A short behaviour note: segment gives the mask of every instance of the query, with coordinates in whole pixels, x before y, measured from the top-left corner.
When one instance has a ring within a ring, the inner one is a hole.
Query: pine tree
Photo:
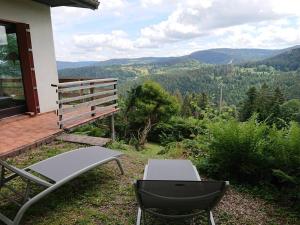
[[[271,116],[269,118],[267,122],[271,125],[275,123],[277,127],[280,128],[284,127],[286,125],[281,118],[285,116],[283,116],[281,110],[281,106],[284,102],[284,96],[282,92],[278,86],[274,91],[273,95],[272,100],[270,111]]]
[[[257,111],[257,91],[255,87],[252,87],[247,91],[246,96],[247,94],[247,98],[243,104],[242,111],[241,109],[241,114],[240,116],[242,121],[245,121],[251,117],[253,113]]]
[[[257,96],[257,104],[256,102],[257,107],[258,117],[259,121],[264,121],[268,119],[271,115],[270,110],[272,107],[273,98],[269,86],[264,83],[261,87]]]
[[[176,89],[174,93],[174,95],[178,102],[180,106],[181,107],[182,107],[183,101],[183,97],[180,91],[178,90],[180,89]]]

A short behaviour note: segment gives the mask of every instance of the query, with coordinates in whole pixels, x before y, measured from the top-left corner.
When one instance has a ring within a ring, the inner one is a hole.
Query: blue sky
[[[92,10],[66,7],[52,8],[52,16],[54,37],[57,59],[68,61],[99,60],[104,60],[112,58],[119,58],[153,56],[175,56],[188,54],[194,51],[203,49],[224,47],[235,48],[282,48],[300,44],[300,0],[294,0],[176,0],[102,0],[98,10]]]

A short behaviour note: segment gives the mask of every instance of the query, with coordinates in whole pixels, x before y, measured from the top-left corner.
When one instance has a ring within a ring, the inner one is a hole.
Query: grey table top
[[[92,165],[98,163],[111,157],[117,157],[123,154],[120,152],[101,147],[97,146],[91,146],[93,147],[82,148],[64,153],[60,154],[37,163],[29,167],[28,168],[54,181],[59,181]]]
[[[147,180],[170,180],[193,181],[197,181],[199,180],[199,176],[197,171],[193,165],[190,160],[149,160],[145,176],[146,181]]]

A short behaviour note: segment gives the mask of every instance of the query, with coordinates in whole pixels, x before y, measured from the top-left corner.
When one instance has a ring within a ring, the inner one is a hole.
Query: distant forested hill
[[[67,68],[59,71],[60,78],[105,78],[114,77],[119,78],[119,89],[121,94],[125,94],[130,87],[147,79],[152,79],[163,85],[168,91],[173,92],[179,90],[183,95],[189,92],[203,92],[208,94],[216,102],[218,101],[221,84],[223,86],[224,100],[229,104],[238,105],[243,98],[247,90],[252,86],[260,86],[264,83],[273,88],[279,86],[284,92],[287,99],[300,98],[300,70],[298,69],[300,64],[300,48],[293,47],[289,49],[274,50],[256,49],[214,49],[196,52],[188,56],[176,57],[150,57],[134,59],[115,59],[102,62],[98,62],[88,66],[77,68]],[[235,65],[235,63],[243,62],[245,60],[254,60],[259,58],[263,58],[272,55],[272,57],[254,62]],[[279,55],[273,56],[275,54]]]
[[[142,77],[134,81],[123,83],[120,88],[121,93],[125,94],[128,89],[137,83],[139,83],[146,79],[151,79],[158,82],[171,93],[174,93],[177,89],[184,95],[189,92],[202,93],[207,93],[211,97],[213,101],[217,103],[219,99],[220,85],[222,85],[224,99],[227,104],[232,104],[237,105],[244,99],[246,91],[252,86],[258,87],[265,83],[272,88],[279,87],[282,89],[287,99],[300,98],[300,73],[294,72],[279,72],[271,68],[268,70],[264,67],[262,71],[257,68],[246,68],[234,66],[213,66],[207,65],[200,68],[182,71],[171,71],[166,70],[165,73],[155,74],[149,77]]]
[[[283,49],[243,49],[221,48],[202,50],[194,52],[188,55],[176,57],[150,57],[132,58],[128,58],[112,59],[104,61],[87,61],[75,62],[57,61],[58,70],[69,68],[75,68],[89,66],[98,66],[100,67],[118,65],[144,65],[149,64],[166,65],[170,65],[182,62],[193,60],[199,61],[200,63],[213,64],[237,64],[262,60],[271,57],[289,50],[300,46],[294,46],[294,47]]]
[[[59,70],[67,68],[77,68],[81,67],[90,66],[97,63],[97,61],[89,61],[75,62],[61,61],[57,61],[57,69]]]
[[[97,65],[92,66],[77,68],[71,68],[60,70],[59,73],[60,78],[107,78],[114,77],[119,78],[120,82],[125,82],[125,81],[137,79],[138,77],[151,75],[154,74],[165,73],[165,71],[176,71],[189,70],[193,68],[199,68],[202,64],[197,61],[188,59],[190,60],[181,60],[174,62],[166,61],[158,63],[142,64],[117,65],[101,66],[95,66]]]
[[[273,56],[280,53],[282,50],[259,49],[236,49],[224,48],[221,48],[217,49],[213,49],[198,51],[193,53],[189,55],[190,58],[198,60],[204,63],[211,64],[236,64],[243,63],[251,61],[255,61],[265,59]]]
[[[298,70],[300,67],[300,47],[298,48],[291,49],[273,57],[254,63],[247,64],[253,67],[253,65],[257,66],[260,65],[264,65],[271,66],[278,70],[285,71],[291,71]]]

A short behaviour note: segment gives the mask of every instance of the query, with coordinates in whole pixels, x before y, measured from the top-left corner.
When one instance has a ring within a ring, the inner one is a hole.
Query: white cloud
[[[230,47],[239,48],[244,47],[267,48],[279,48],[294,45],[300,43],[300,0],[294,0],[179,0],[142,0],[138,3],[122,0],[101,1],[99,11],[86,10],[69,8],[62,8],[58,11],[53,12],[54,28],[68,26],[77,22],[88,21],[92,18],[96,21],[103,21],[103,14],[105,18],[105,30],[100,29],[103,23],[89,32],[79,33],[80,29],[63,40],[57,39],[56,44],[59,58],[73,59],[75,58],[89,60],[109,58],[150,56],[182,55],[195,50],[215,47]],[[135,18],[134,14],[148,19],[154,18],[156,11],[162,20],[145,26],[137,23],[134,33],[131,29],[135,21],[140,22],[139,18]],[[161,12],[169,14],[161,17]],[[69,21],[64,18],[75,18]],[[72,53],[61,53],[68,50]],[[110,23],[114,23],[109,31]],[[129,29],[127,24],[132,25]]]
[[[128,39],[127,35],[124,31],[118,30],[116,30],[111,32],[111,34],[93,34],[75,35],[73,38],[75,46],[79,48],[87,49],[91,50],[92,49],[100,50],[104,48],[107,48],[120,51],[126,51],[134,49],[132,41]]]
[[[90,16],[90,12],[91,13],[89,9],[76,8],[72,7],[60,7],[56,8],[53,8],[51,9],[51,13],[52,21],[54,29],[57,29],[67,27],[67,26],[82,20],[83,19],[88,16]]]
[[[144,42],[169,42],[191,38],[193,38],[208,34],[215,29],[264,21],[269,21],[278,19],[284,16],[295,14],[296,12],[291,6],[281,8],[281,2],[276,0],[275,1],[267,0],[263,1],[253,0],[208,0],[204,1],[194,0],[187,0],[189,1],[177,3],[177,8],[165,21],[146,27],[141,30],[141,38],[143,38]],[[289,0],[298,5],[294,0]],[[288,0],[284,4],[288,4]]]

